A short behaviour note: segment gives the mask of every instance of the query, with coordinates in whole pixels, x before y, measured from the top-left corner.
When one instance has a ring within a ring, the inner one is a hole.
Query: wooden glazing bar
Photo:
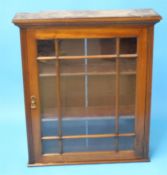
[[[51,60],[55,60],[59,57],[55,56],[41,56],[36,58],[38,59],[36,60],[46,61]]]
[[[109,58],[116,58],[116,55],[91,55],[87,56],[83,55],[84,56],[46,56],[42,57],[44,56],[37,57],[37,60],[49,60],[64,59],[87,59],[85,58],[94,59],[99,59],[106,58],[104,59]]]
[[[37,57],[37,60],[47,60],[45,61],[49,60],[64,59],[64,60],[67,59],[87,59],[85,58],[92,59],[110,59],[118,57],[118,55],[116,54],[112,54],[114,55],[93,55],[83,56],[85,55],[81,56],[41,56]],[[136,54],[120,54],[119,57],[122,58],[133,58],[139,56]]]
[[[56,91],[57,99],[57,106],[58,122],[58,132],[60,148],[60,154],[64,153],[63,152],[62,136],[62,119],[61,104],[61,94],[60,79],[60,62],[57,58],[56,63],[56,75],[57,73],[56,81],[57,93]],[[59,51],[59,47],[58,40],[55,40],[55,47],[56,53],[56,57],[58,57]]]
[[[119,149],[119,137],[118,139],[119,135],[119,52],[120,42],[120,38],[116,38],[116,52],[117,56],[116,61],[116,87],[115,85],[116,89],[115,104],[115,124],[116,140],[116,151],[120,150]]]
[[[40,76],[38,77],[56,77],[58,75],[54,73],[42,73],[38,75]]]
[[[136,54],[119,54],[119,58],[135,58],[139,55]]]
[[[136,75],[136,71],[129,71],[125,72],[121,72],[118,74],[123,75]]]
[[[112,134],[99,134],[83,135],[73,135],[65,136],[61,136],[62,139],[75,139],[90,138],[104,138],[117,137],[115,136],[122,137],[129,137],[137,135],[134,133],[124,133],[116,134],[118,133],[114,133]],[[61,138],[58,136],[44,136],[40,139],[45,140],[58,140]]]
[[[104,59],[111,58],[109,59],[113,58],[116,58],[116,55],[86,55],[88,56],[84,55],[82,56],[59,56],[59,59],[87,59],[85,58],[90,59],[99,59],[106,58]]]
[[[91,76],[96,75],[102,76],[105,75],[116,75],[116,72],[91,72],[86,74],[90,76],[93,75]],[[85,75],[85,73],[61,73],[61,76],[81,76]],[[42,73],[38,75],[41,77],[49,77],[58,76],[56,74],[52,73]],[[136,73],[136,71],[129,71],[125,72],[120,72],[121,75],[135,75]]]

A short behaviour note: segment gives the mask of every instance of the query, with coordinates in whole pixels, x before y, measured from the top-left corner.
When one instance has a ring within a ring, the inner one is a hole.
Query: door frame
[[[149,73],[149,78],[151,70],[148,71],[147,68],[148,47],[146,43],[148,42],[148,31],[146,26],[121,26],[81,27],[75,26],[73,27],[56,27],[36,29],[21,29],[22,54],[23,66],[24,86],[25,100],[26,112],[27,128],[29,148],[29,164],[34,164],[38,165],[42,164],[60,164],[93,163],[103,162],[138,161],[143,161],[148,159],[143,152],[147,146],[145,142],[149,131],[145,132],[145,131],[149,121],[149,114],[148,109],[146,112],[146,94],[147,96],[147,108],[151,107],[149,101],[150,97],[145,93],[151,93],[147,89],[151,86],[148,78],[147,73]],[[63,155],[57,154],[41,155],[41,132],[40,105],[39,90],[38,69],[37,62],[35,58],[37,57],[36,50],[36,39],[42,39],[65,38],[86,38],[119,37],[125,36],[134,36],[138,37],[138,45],[137,72],[136,103],[136,123],[138,123],[136,127],[136,131],[138,134],[136,142],[138,155],[132,151],[125,151],[115,152],[115,151],[83,153],[64,153]],[[35,95],[37,102],[38,108],[34,110],[30,110],[30,97]],[[151,53],[148,57],[151,58]]]

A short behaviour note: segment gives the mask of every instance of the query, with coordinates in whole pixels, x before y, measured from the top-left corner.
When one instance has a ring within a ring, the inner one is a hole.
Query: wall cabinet
[[[19,13],[14,17],[13,22],[20,27],[23,69],[25,97],[26,116],[29,151],[29,165],[76,164],[84,163],[117,162],[148,161],[148,156],[149,128],[151,85],[152,63],[153,33],[153,27],[161,18],[157,13],[149,9],[142,9],[140,10],[88,11],[56,11],[36,13]]]

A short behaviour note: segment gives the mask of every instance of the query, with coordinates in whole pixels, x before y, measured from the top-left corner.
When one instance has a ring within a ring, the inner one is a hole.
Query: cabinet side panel
[[[29,107],[30,101],[29,97],[30,97],[29,80],[28,64],[28,60],[27,39],[27,30],[25,29],[21,29],[20,32],[21,45],[22,59],[23,78],[24,84],[24,96],[25,106],[26,120],[27,134],[28,146],[29,160],[29,164],[35,163],[34,162],[34,158],[33,143],[32,126],[31,112]]]
[[[151,103],[151,99],[152,83],[152,74],[153,54],[153,44],[154,26],[149,26],[147,30],[147,75],[146,92],[146,101],[145,118],[145,139],[144,154],[145,158],[148,158],[149,156],[149,139],[150,123],[150,119]]]
[[[138,55],[139,55],[137,63],[137,85],[136,92],[137,90],[136,99],[136,117],[137,115],[136,122],[136,132],[138,135],[138,137],[136,137],[136,144],[135,146],[137,154],[141,156],[143,159],[144,153],[144,147],[145,141],[144,139],[145,135],[144,131],[145,123],[145,111],[146,103],[145,105],[146,93],[146,79],[147,71],[146,73],[147,67],[147,45],[146,47],[147,39],[147,28],[143,28],[140,33],[140,35],[138,39]]]

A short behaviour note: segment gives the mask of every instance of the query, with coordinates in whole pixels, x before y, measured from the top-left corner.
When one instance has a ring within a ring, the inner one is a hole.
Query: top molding
[[[161,16],[153,10],[151,9],[130,9],[128,10],[99,10],[69,11],[64,11],[66,10],[60,11],[47,11],[35,13],[17,13],[13,19],[13,23],[18,26],[21,27],[34,27],[39,26],[43,27],[48,26],[67,25],[71,25],[94,24],[92,25],[99,24],[123,24],[121,23],[130,24],[154,24],[159,21],[161,20]]]

